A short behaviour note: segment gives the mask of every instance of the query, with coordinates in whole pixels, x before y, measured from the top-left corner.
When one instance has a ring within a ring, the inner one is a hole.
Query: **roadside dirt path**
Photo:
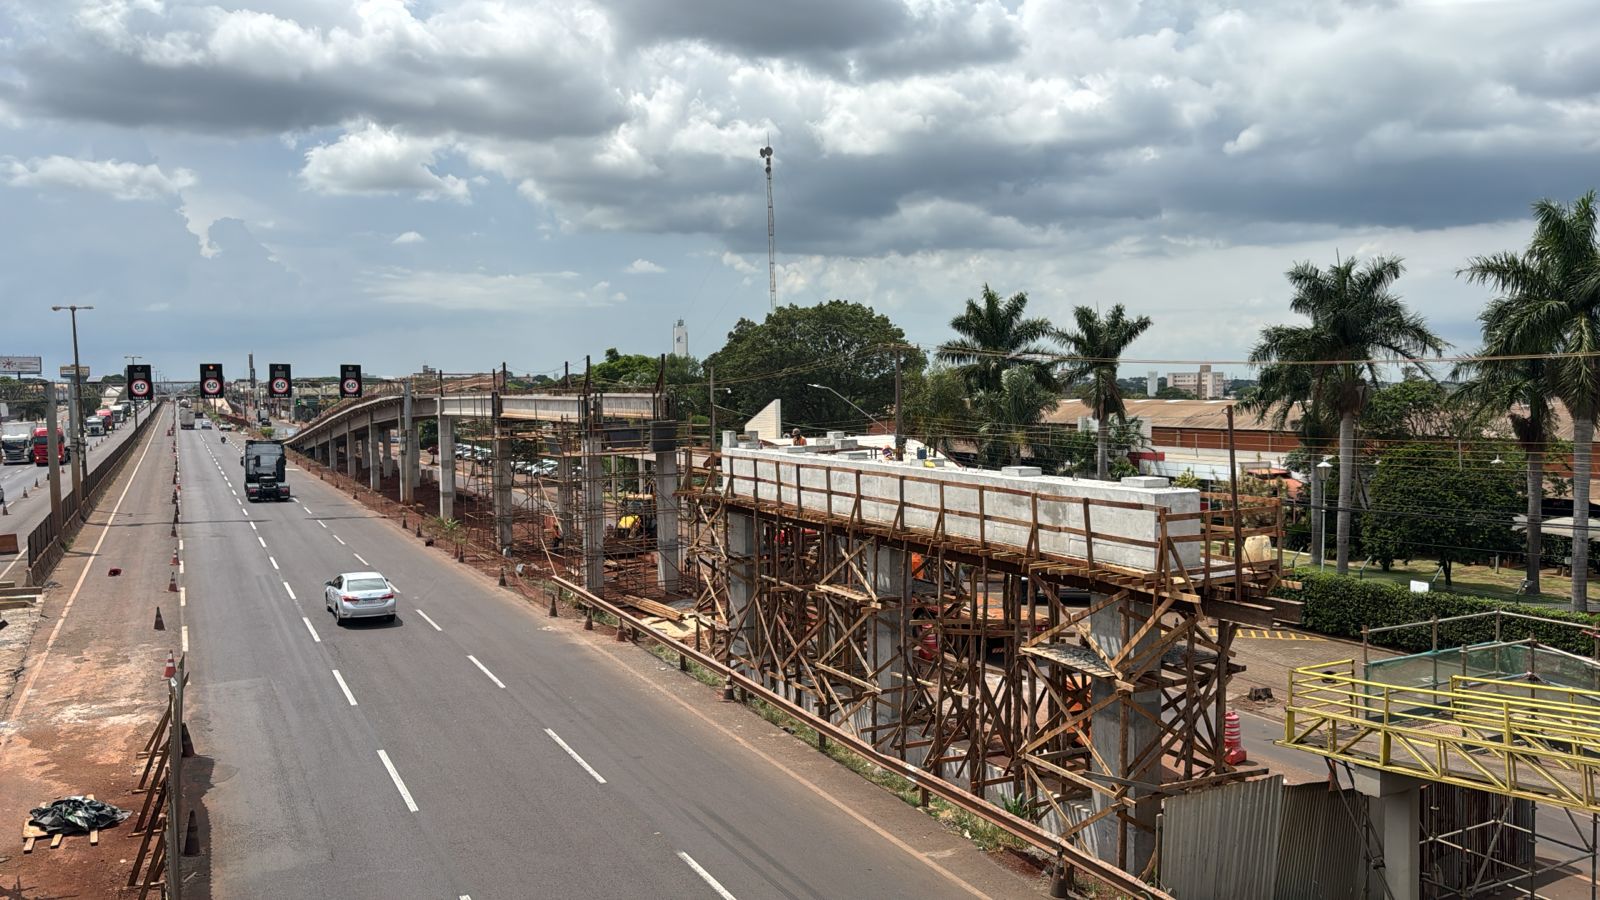
[[[126,877],[139,840],[131,836],[131,822],[103,832],[96,848],[84,837],[67,837],[56,850],[41,840],[30,855],[22,855],[21,835],[30,808],[64,796],[91,793],[103,801],[136,811],[141,797],[132,793],[138,775],[138,754],[165,705],[162,666],[169,651],[181,651],[180,594],[167,592],[176,539],[171,536],[174,459],[165,424],[158,423],[131,457],[58,566],[40,607],[40,621],[0,726],[0,825],[10,836],[0,843],[0,896],[38,898],[114,896]],[[152,630],[157,606],[164,616],[166,631]]]

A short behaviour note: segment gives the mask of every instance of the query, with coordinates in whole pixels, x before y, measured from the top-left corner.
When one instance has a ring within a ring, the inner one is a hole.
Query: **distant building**
[[[672,342],[672,355],[685,358],[689,357],[688,336],[688,331],[683,319],[679,319],[674,326]]]
[[[1152,370],[1147,373],[1147,385],[1146,394],[1150,397],[1155,397],[1159,391],[1159,382],[1158,373]]]
[[[1179,372],[1169,373],[1167,381],[1169,387],[1190,392],[1200,399],[1204,400],[1219,399],[1225,395],[1229,380],[1224,373],[1214,371],[1208,365],[1201,365],[1198,372]]]

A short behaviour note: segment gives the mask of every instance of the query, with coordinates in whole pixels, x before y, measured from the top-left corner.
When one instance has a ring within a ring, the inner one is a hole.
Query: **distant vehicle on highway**
[[[0,435],[0,455],[5,465],[24,464],[32,460],[31,445],[31,434],[26,432],[13,432]]]
[[[32,435],[32,457],[35,465],[41,467],[49,465],[48,450],[49,429],[43,425],[34,429]],[[58,462],[65,465],[71,457],[63,432],[58,426],[56,430],[58,451]]]
[[[346,619],[380,617],[390,622],[395,621],[397,605],[394,589],[385,577],[376,571],[342,573],[325,583],[325,606],[342,625]]]
[[[188,407],[184,407],[179,409],[179,425],[180,429],[191,430],[195,428],[195,413],[193,409]]]
[[[290,488],[286,481],[286,463],[282,441],[260,440],[247,440],[241,462],[244,467],[247,499],[253,501],[269,499],[278,500],[291,499]]]
[[[208,430],[212,428],[212,425],[210,421],[205,419],[201,419],[199,423],[199,427],[203,430]]]
[[[218,428],[223,431],[234,431],[234,425],[230,422],[225,420],[219,423]]]

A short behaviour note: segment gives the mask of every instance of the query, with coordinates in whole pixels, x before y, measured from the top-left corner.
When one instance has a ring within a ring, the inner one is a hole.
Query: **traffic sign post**
[[[222,398],[224,390],[223,373],[221,364],[202,364],[200,368],[200,379],[202,396],[208,398]]]
[[[361,398],[363,388],[360,364],[341,364],[340,398]]]
[[[271,363],[269,367],[270,377],[268,388],[269,397],[276,399],[288,399],[292,394],[292,386],[291,369],[289,364]]]

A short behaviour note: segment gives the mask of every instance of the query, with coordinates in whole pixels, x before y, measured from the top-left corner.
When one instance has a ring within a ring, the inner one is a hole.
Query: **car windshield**
[[[387,583],[381,578],[353,578],[346,583],[346,590],[352,592],[378,591],[387,589]]]

